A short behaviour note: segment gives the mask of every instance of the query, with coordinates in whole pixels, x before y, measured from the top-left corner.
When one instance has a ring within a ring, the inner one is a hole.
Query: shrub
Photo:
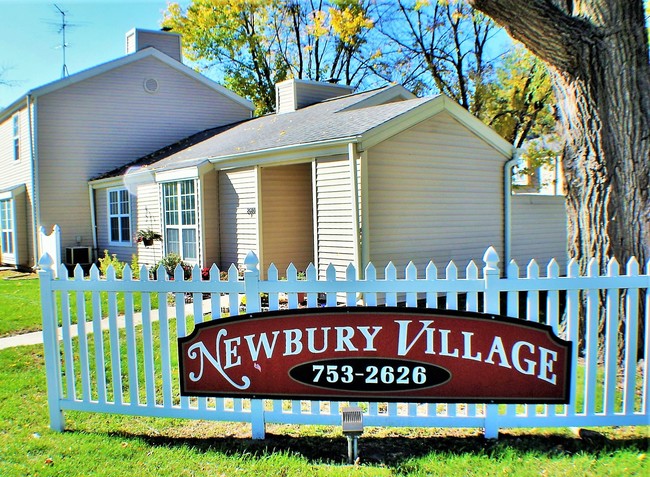
[[[191,278],[192,266],[184,262],[178,254],[172,252],[167,255],[160,260],[156,265],[154,271],[158,269],[162,265],[165,269],[169,277],[174,278],[174,271],[178,264],[181,266],[184,272],[184,279],[187,280]]]
[[[122,262],[117,259],[116,254],[109,254],[108,250],[104,250],[104,258],[99,258],[100,268],[100,273],[104,276],[106,276],[108,268],[112,265],[115,271],[116,278],[121,279],[123,275],[123,270],[127,263]]]

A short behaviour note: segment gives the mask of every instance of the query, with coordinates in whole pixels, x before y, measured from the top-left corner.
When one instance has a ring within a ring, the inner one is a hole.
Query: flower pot
[[[142,241],[145,247],[148,247],[153,245],[153,239],[146,239],[146,238]]]

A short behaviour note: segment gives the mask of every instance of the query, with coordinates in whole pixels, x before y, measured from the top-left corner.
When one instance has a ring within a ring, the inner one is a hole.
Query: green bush
[[[116,278],[121,279],[123,275],[123,271],[127,263],[122,262],[117,259],[116,254],[109,254],[108,250],[104,250],[104,258],[99,258],[100,268],[100,273],[104,276],[106,276],[108,268],[112,265],[115,271]]]
[[[181,266],[184,272],[184,279],[187,280],[191,278],[192,266],[184,262],[178,254],[172,252],[167,255],[160,260],[156,265],[154,269],[154,272],[162,265],[165,269],[169,277],[173,278],[175,268],[179,265]]]

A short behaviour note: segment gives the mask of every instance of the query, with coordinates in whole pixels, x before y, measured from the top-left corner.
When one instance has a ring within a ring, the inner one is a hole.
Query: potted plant
[[[136,243],[143,243],[145,247],[152,246],[154,241],[161,241],[163,236],[159,233],[150,229],[140,229],[136,234]]]

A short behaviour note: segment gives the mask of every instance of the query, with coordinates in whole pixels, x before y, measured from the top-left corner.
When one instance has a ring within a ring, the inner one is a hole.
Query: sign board
[[[243,315],[198,324],[190,336],[178,339],[181,395],[287,399],[440,402],[523,403],[568,403],[572,343],[557,338],[549,326],[527,321],[486,314],[412,308],[368,307],[329,308],[290,310]]]

